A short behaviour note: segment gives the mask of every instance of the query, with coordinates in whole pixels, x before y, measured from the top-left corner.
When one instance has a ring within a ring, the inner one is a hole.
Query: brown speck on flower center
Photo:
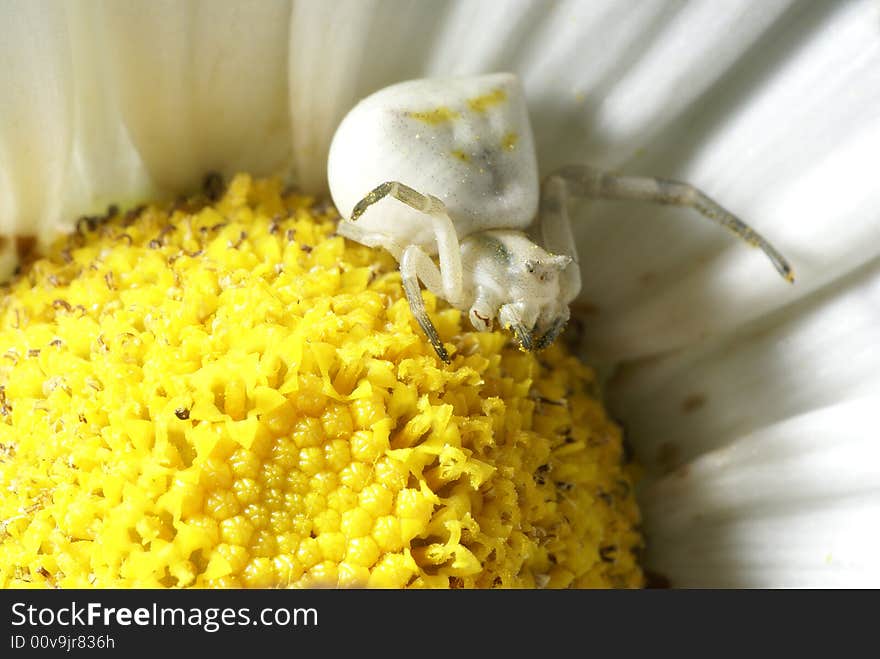
[[[212,202],[216,202],[223,196],[226,186],[222,175],[217,172],[209,172],[205,177],[203,181],[202,188],[208,199]]]

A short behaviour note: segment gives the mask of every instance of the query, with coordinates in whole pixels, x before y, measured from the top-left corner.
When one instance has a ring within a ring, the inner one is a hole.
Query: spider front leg
[[[397,181],[381,183],[356,204],[349,219],[353,223],[372,205],[389,196],[425,214],[432,222],[440,264],[439,268],[419,245],[409,245],[394,257],[399,258],[402,281],[411,311],[442,361],[450,364],[450,358],[440,339],[439,334],[427,314],[418,284],[419,280],[433,293],[446,299],[451,305],[461,307],[463,295],[461,255],[456,229],[442,201],[430,195],[423,194]]]
[[[552,240],[558,240],[558,235],[566,232],[554,218],[567,217],[564,211],[566,194],[596,199],[645,201],[693,208],[706,218],[729,229],[742,240],[764,252],[780,275],[790,282],[794,281],[793,270],[787,260],[760,234],[698,189],[686,183],[658,178],[626,176],[604,172],[591,166],[565,166],[549,176],[542,189],[542,225],[545,221],[543,215],[546,207],[549,219],[548,231]],[[571,229],[567,228],[567,237],[571,239]]]
[[[398,181],[390,181],[381,184],[375,188],[356,204],[351,214],[350,222],[354,222],[372,205],[389,196],[426,215],[432,222],[440,264],[440,278],[443,285],[433,289],[425,283],[432,292],[443,297],[454,306],[459,306],[462,296],[462,271],[460,247],[457,232],[444,203],[434,196],[423,194]]]
[[[516,338],[522,350],[532,352],[535,348],[530,329],[524,322],[522,317],[521,308],[515,303],[503,304],[499,310],[498,317],[502,326],[511,330]]]
[[[570,317],[570,311],[567,303],[562,308],[558,315],[555,317],[550,326],[543,335],[541,335],[535,343],[535,350],[542,350],[552,344],[561,333],[565,327]]]
[[[498,312],[501,302],[493,292],[485,287],[477,284],[475,287],[476,292],[473,303],[468,311],[468,315],[472,326],[478,331],[486,332],[491,330],[493,326],[493,320]]]
[[[529,352],[543,350],[553,343],[564,329],[570,317],[570,313],[567,303],[560,305],[547,328],[542,334],[535,336],[523,319],[521,306],[514,303],[509,303],[501,306],[498,312],[498,316],[502,326],[510,328],[522,349]]]
[[[428,255],[419,246],[411,245],[404,250],[400,263],[400,269],[403,287],[412,313],[442,361],[447,364],[451,361],[437,330],[427,314],[419,285],[419,279],[423,282],[427,288],[436,294],[442,285],[440,271]]]

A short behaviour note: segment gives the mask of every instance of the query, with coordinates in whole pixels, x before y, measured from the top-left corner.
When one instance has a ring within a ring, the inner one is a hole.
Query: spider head
[[[559,276],[571,261],[571,257],[548,254],[546,258],[539,260],[530,259],[513,269],[509,287],[511,300],[499,308],[498,317],[503,327],[510,329],[514,334],[521,348],[528,351],[540,350],[551,344],[561,332],[569,318],[569,307],[562,299]]]
[[[563,329],[569,317],[569,309],[561,288],[561,274],[573,260],[570,256],[550,254],[519,232],[492,231],[490,236],[481,236],[480,256],[470,269],[480,292],[470,310],[470,319],[475,328],[482,330],[489,329],[496,314],[501,326],[513,332],[522,349],[530,351],[542,349],[551,343]]]

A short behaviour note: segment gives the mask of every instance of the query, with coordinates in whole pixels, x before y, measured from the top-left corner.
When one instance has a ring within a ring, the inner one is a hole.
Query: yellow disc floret
[[[300,196],[282,194],[277,182],[237,176],[217,203],[199,197],[167,207],[153,206],[84,220],[44,258],[33,262],[7,287],[0,308],[0,587],[627,587],[640,586],[638,515],[618,428],[597,400],[594,374],[559,343],[540,354],[522,353],[502,334],[467,330],[462,314],[425,293],[426,305],[454,360],[448,367],[440,362],[410,313],[392,257],[335,236],[336,212]]]

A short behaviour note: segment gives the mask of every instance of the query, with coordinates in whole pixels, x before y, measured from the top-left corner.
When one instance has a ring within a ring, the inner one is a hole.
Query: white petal
[[[834,287],[760,322],[738,336],[708,341],[689,349],[627,367],[609,385],[614,410],[625,422],[642,461],[654,472],[672,468],[703,453],[728,444],[760,428],[842,401],[880,392],[880,342],[876,339],[880,320],[880,258]]]
[[[392,0],[343,0],[331,3],[304,1],[295,2],[291,23],[290,99],[297,178],[306,189],[322,191],[326,188],[326,160],[330,142],[340,119],[363,97],[395,82],[434,75],[444,76],[506,70],[511,65],[507,60],[489,63],[500,48],[513,52],[517,37],[529,23],[523,23],[523,17],[550,13],[549,6],[518,0],[479,3],[475,1],[403,3]],[[475,38],[469,38],[463,30],[477,28]],[[492,32],[487,39],[486,26],[491,26]]]
[[[781,16],[792,0],[772,0],[757,11],[749,0],[684,4],[667,0],[639,3],[565,1],[549,3],[520,0],[461,0],[445,3],[402,4],[394,0],[345,0],[333,3],[296,2],[291,23],[291,105],[295,121],[294,147],[298,174],[307,188],[325,187],[323,164],[336,124],[358,99],[391,83],[415,77],[459,75],[514,70],[525,81],[538,137],[539,154],[545,171],[564,163],[587,159],[612,165],[633,154],[711,85]]]
[[[699,2],[585,3],[576,1],[560,4],[558,10],[537,26],[524,55],[515,60],[530,94],[541,161],[546,172],[565,164],[587,160],[598,165],[617,167],[636,157],[663,156],[656,150],[646,151],[657,137],[665,134],[673,123],[725,83],[728,72],[786,18],[792,0],[776,0],[762,3],[760,12],[750,0],[726,2]],[[681,140],[687,133],[679,133],[676,140]]]
[[[880,259],[876,259],[835,286],[753,325],[738,336],[713,340],[677,353],[631,366],[613,381],[611,392],[616,412],[626,420],[628,434],[649,474],[641,494],[648,546],[648,564],[679,586],[839,587],[880,586],[880,569],[876,565],[880,536],[874,521],[880,513],[880,454],[875,421],[880,403],[880,344],[876,341],[880,319]]]
[[[264,173],[280,171],[286,166],[290,150],[289,116],[285,92],[289,5],[282,0],[254,3],[203,1],[182,3],[166,0],[140,3],[106,3],[105,17],[111,56],[109,68],[110,86],[117,94],[124,122],[151,178],[164,190],[182,191],[194,188],[208,171],[216,170],[227,174],[240,170]]]
[[[880,529],[875,522],[880,516],[880,452],[875,423],[880,396],[873,396],[823,408],[757,431],[729,446],[710,453],[647,487],[642,494],[648,544],[647,564],[669,578],[674,587],[880,587]]]
[[[68,4],[66,14],[69,39],[70,92],[73,120],[72,128],[71,167],[59,215],[52,219],[52,227],[57,231],[70,230],[75,214],[102,211],[112,203],[130,203],[159,193],[150,180],[122,117],[118,93],[109,77],[115,56],[112,46],[111,32],[100,5],[85,0]],[[49,121],[57,121],[64,117],[59,113]]]
[[[7,235],[30,235],[42,228],[46,240],[54,229],[70,229],[76,214],[95,210],[111,201],[126,203],[158,194],[194,189],[209,170],[229,173],[244,170],[259,174],[284,172],[289,163],[291,149],[286,84],[290,3],[280,0],[259,3],[221,2],[159,2],[97,3],[84,1],[67,4],[16,2],[3,6],[4,41],[0,42],[0,231]]]
[[[61,209],[71,158],[72,131],[71,66],[68,58],[69,44],[64,17],[61,12],[46,12],[41,5],[21,2],[13,5],[2,16],[4,38],[0,50],[0,175],[0,232],[5,235],[18,235],[20,226],[27,226],[43,217],[57,217]]]
[[[880,254],[880,227],[875,210],[880,203],[874,165],[880,144],[880,46],[873,27],[876,14],[866,3],[848,5],[796,6],[802,18],[777,24],[699,102],[669,125],[666,133],[646,148],[645,155],[624,164],[626,172],[659,174],[695,183],[766,235],[793,263],[798,281],[792,288],[780,279],[763,256],[688,211],[598,203],[583,211],[577,234],[584,270],[584,298],[601,311],[588,319],[587,336],[592,352],[610,360],[659,353],[723,332],[805,296]]]

